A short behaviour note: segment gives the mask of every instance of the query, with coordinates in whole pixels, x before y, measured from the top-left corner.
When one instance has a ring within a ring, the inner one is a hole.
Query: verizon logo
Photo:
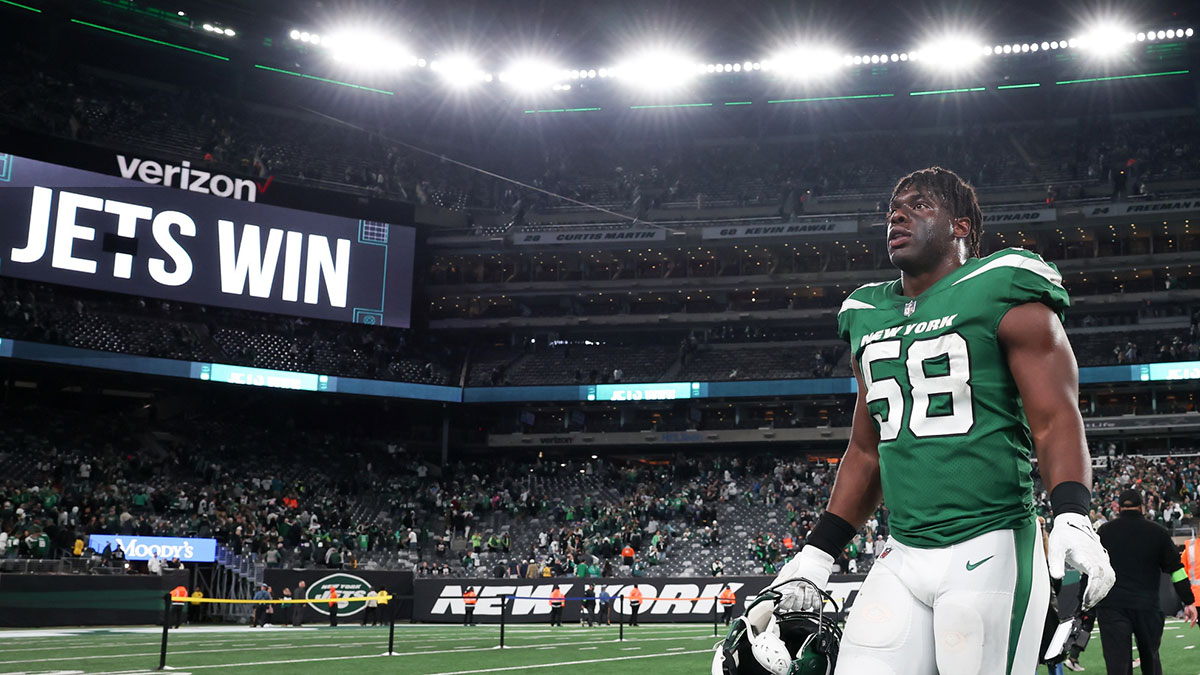
[[[190,161],[183,161],[179,166],[117,155],[119,172],[123,178],[139,180],[145,183],[177,188],[201,194],[206,194],[252,202],[256,202],[257,193],[266,191],[274,178],[269,176],[263,184],[259,184],[252,180],[243,178],[235,178],[222,174],[217,174],[191,166]]]

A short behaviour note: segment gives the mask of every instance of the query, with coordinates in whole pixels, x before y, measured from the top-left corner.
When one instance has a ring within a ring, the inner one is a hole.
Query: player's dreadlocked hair
[[[903,190],[913,188],[929,192],[937,196],[949,212],[952,218],[968,218],[970,222],[970,231],[967,238],[968,254],[973,257],[980,257],[980,246],[982,231],[983,217],[974,188],[952,171],[936,166],[914,172],[900,179],[892,193],[892,200]]]

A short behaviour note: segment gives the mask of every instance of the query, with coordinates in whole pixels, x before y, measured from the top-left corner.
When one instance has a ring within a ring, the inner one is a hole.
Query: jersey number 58
[[[906,412],[906,399],[901,383],[894,377],[874,378],[873,367],[880,362],[901,359],[902,340],[891,340],[871,343],[864,348],[861,355],[862,373],[867,390],[865,399],[868,404],[878,401],[886,402],[886,413],[871,413],[878,424],[881,442],[897,439],[906,417],[909,430],[915,437],[934,437],[960,435],[968,432],[974,423],[969,355],[965,339],[957,333],[949,333],[938,337],[913,341],[904,357],[912,404],[911,410]],[[950,411],[935,413],[930,409],[935,398],[949,404],[936,406]],[[926,367],[931,363],[940,364],[939,374],[929,374]]]

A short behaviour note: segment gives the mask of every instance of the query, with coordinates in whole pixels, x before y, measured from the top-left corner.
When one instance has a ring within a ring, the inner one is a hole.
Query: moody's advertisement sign
[[[144,537],[136,536],[92,534],[89,539],[89,546],[97,552],[103,552],[107,545],[114,551],[119,546],[124,552],[127,560],[149,560],[154,554],[161,560],[168,561],[177,557],[183,562],[215,562],[216,540],[211,538]]]

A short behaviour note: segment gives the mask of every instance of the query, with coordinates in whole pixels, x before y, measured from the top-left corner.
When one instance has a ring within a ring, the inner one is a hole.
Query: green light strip
[[[578,112],[595,111],[601,110],[600,107],[590,107],[586,108],[556,109],[539,109],[525,110],[524,114],[549,113]]]
[[[254,68],[322,82],[371,92],[389,95],[395,95],[394,92],[345,82],[302,73],[301,73],[255,64]]]
[[[1061,81],[1056,81],[1055,85],[1062,85],[1119,80],[1178,75],[1188,74],[1190,70],[1181,70],[1177,71],[1169,71],[1153,73],[1146,73],[1130,75],[1101,77]]]
[[[750,101],[737,101],[735,102],[725,102],[724,105],[727,106],[751,105],[753,103]]]
[[[909,92],[909,96],[937,95],[942,94],[962,93],[984,91],[985,91],[987,87],[977,87],[973,88],[965,88],[940,90]]]
[[[179,45],[143,36],[71,18],[71,22],[77,24],[112,33],[180,50],[228,62],[230,59],[226,57]]]
[[[810,98],[777,100],[767,100],[768,105],[769,104],[807,102],[832,101],[837,100],[867,99],[894,97],[894,94],[872,94]]]
[[[0,3],[23,9],[37,13],[42,13],[42,10],[12,1],[13,0],[0,0]]]
[[[1029,84],[1006,85],[998,85],[996,89],[1000,90],[1030,88],[1041,87],[1040,83],[1027,83]]]
[[[688,103],[686,104],[672,104],[650,105],[644,105],[630,106],[631,110],[645,109],[668,108],[708,107],[712,107],[713,103]]]

